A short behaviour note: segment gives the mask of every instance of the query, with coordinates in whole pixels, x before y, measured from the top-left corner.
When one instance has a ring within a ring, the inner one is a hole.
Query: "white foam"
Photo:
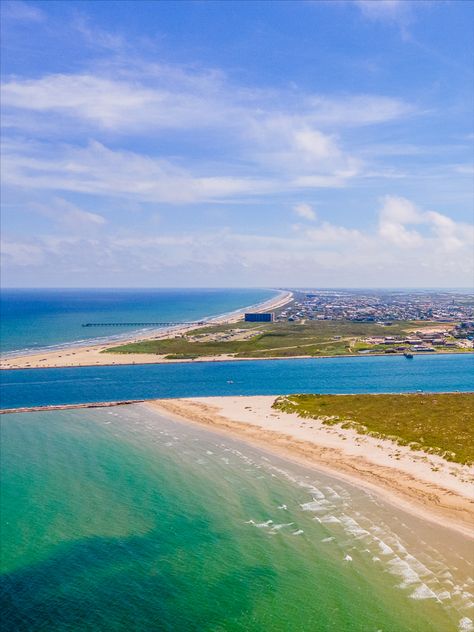
[[[376,538],[376,540],[378,544],[380,550],[383,555],[390,555],[394,553],[391,547],[387,545],[384,541],[379,539],[380,538]]]
[[[432,578],[434,575],[434,573],[416,558],[409,554],[407,554],[404,559],[407,560],[420,576],[425,578],[428,577]],[[437,575],[439,578],[439,573]]]
[[[323,516],[320,520],[321,523],[340,523],[340,521],[336,516],[330,515],[326,515],[328,516]]]
[[[332,488],[327,486],[326,488],[325,486],[325,490],[327,490],[329,497],[333,499],[341,499],[341,496]]]
[[[323,500],[325,497],[321,490],[316,487],[312,487],[311,490],[311,494],[318,500]]]
[[[464,617],[460,619],[458,626],[458,631],[461,632],[473,632],[474,630],[474,625],[472,620],[467,617]]]
[[[291,534],[294,535],[300,535],[304,533],[304,531],[300,529],[295,531]]]
[[[409,597],[416,600],[433,599],[437,599],[436,595],[427,585],[423,583],[415,589],[413,593]]]
[[[415,583],[419,583],[421,581],[418,574],[408,563],[397,556],[389,561],[387,564],[389,568],[389,572],[396,575],[402,577],[403,581],[400,585],[401,588],[404,588]]]
[[[321,540],[322,543],[325,543],[330,542],[336,539],[335,538],[334,536],[333,536],[329,536],[331,537],[327,537]]]
[[[351,535],[357,538],[360,538],[371,535],[368,531],[360,527],[360,526],[356,521],[351,518],[347,516],[342,516],[340,519],[344,526],[344,530]]]
[[[353,558],[349,555],[347,553],[344,557],[344,561],[352,561]]]
[[[320,501],[314,500],[315,501],[305,503],[300,505],[304,512],[305,511],[313,511],[311,512],[325,511],[328,509],[327,508],[321,505]]]
[[[272,528],[273,530],[277,531],[287,526],[291,526],[295,523],[292,522],[290,523],[275,524]]]

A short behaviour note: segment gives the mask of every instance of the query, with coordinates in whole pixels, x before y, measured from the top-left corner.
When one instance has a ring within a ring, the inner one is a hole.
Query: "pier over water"
[[[184,325],[186,326],[191,325],[204,325],[205,321],[186,322],[178,321],[169,321],[165,322],[161,321],[159,322],[111,322],[107,323],[101,322],[94,322],[86,323],[82,324],[82,327],[135,327],[175,326]]]

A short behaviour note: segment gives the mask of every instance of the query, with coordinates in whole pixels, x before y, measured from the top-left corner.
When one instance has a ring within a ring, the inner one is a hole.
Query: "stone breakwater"
[[[53,411],[87,408],[100,408],[120,406],[134,404],[146,401],[142,399],[137,399],[135,400],[130,400],[106,402],[72,404],[40,406],[13,408],[0,410],[0,414],[23,413],[30,412]]]

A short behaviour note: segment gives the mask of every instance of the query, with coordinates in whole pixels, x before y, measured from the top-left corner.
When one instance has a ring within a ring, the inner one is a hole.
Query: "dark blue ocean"
[[[12,370],[0,372],[2,396],[1,407],[6,408],[137,399],[235,395],[267,395],[293,393],[369,393],[426,391],[433,392],[474,391],[474,354],[444,354],[425,356],[417,355],[413,361],[400,356],[385,356],[350,358],[329,358],[180,363],[170,364]]]
[[[5,289],[0,292],[0,349],[1,353],[27,350],[31,351],[43,348],[105,337],[109,338],[131,333],[135,329],[129,327],[83,328],[83,324],[89,322],[175,322],[193,321],[229,312],[267,300],[276,295],[276,291],[265,289]]]

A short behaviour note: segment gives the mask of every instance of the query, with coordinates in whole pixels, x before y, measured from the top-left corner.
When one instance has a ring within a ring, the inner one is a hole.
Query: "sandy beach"
[[[66,345],[53,351],[49,350],[27,354],[10,355],[0,358],[0,369],[5,370],[14,369],[95,366],[149,364],[183,362],[183,360],[167,360],[164,355],[152,354],[125,354],[103,353],[112,346],[152,339],[160,339],[181,335],[189,331],[206,327],[210,325],[227,324],[238,322],[250,307],[242,309],[206,320],[203,325],[188,325],[169,327],[141,333],[134,332],[130,337],[125,337],[119,341],[109,341],[84,345]],[[293,292],[285,291],[280,293],[274,298],[252,307],[253,311],[259,312],[281,308],[292,300]],[[202,357],[198,361],[222,361],[230,358],[223,355],[216,357]]]
[[[376,492],[393,504],[429,520],[474,537],[474,468],[449,462],[439,457],[411,450],[388,440],[376,439],[334,426],[328,427],[315,420],[301,418],[295,414],[285,413],[271,409],[275,396],[255,396],[251,397],[222,397],[164,400],[143,403],[175,418],[205,425],[223,433],[229,433],[260,447],[304,464],[312,466]]]

